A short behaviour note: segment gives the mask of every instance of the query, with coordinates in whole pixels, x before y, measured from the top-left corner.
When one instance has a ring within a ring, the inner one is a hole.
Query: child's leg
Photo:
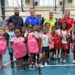
[[[20,65],[19,60],[21,59],[16,59],[17,64],[18,68]]]
[[[67,54],[67,50],[64,50],[64,59],[66,59]]]
[[[58,55],[60,55],[60,49],[58,49]]]
[[[0,68],[2,65],[2,55],[0,55]]]
[[[42,57],[39,62],[40,64],[45,58],[45,52],[43,52]]]
[[[75,50],[73,54],[73,58],[75,61]]]
[[[13,55],[11,52],[10,55],[11,67],[14,67]]]
[[[46,60],[44,61],[48,62],[49,56],[48,57],[49,52],[46,52],[45,54],[45,58]]]
[[[22,57],[21,60],[21,66],[23,66],[24,62]]]
[[[32,65],[33,59],[33,54],[30,54],[30,59],[29,64]]]
[[[37,54],[37,65],[39,62],[39,54]]]
[[[64,50],[61,50],[61,58],[63,58],[64,54]]]
[[[22,72],[24,69],[24,61],[22,57],[20,60],[21,62],[20,66],[21,64],[20,68]]]

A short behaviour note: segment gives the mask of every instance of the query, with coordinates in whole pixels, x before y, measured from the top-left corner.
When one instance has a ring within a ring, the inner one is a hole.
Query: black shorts
[[[45,47],[42,47],[42,52],[49,52],[49,46]]]

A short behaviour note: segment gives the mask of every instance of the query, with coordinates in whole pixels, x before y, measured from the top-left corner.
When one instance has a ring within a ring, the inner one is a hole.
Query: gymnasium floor
[[[68,58],[67,56],[67,63],[65,63],[57,62],[60,60],[55,60],[51,62],[48,66],[44,67],[41,67],[41,71],[40,69],[41,75],[75,75],[75,64],[72,64],[72,58],[73,60],[72,56],[72,52]],[[6,64],[6,68],[4,68],[1,72],[0,70],[0,75],[39,75],[39,70],[37,67],[35,71],[31,71],[27,68],[22,72],[18,72],[17,73],[16,68],[15,66],[12,70],[10,67],[10,63],[9,59],[8,50],[4,56],[4,61],[3,59],[5,66]]]

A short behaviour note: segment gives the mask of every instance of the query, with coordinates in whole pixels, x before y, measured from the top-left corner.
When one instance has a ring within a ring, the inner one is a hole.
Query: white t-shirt
[[[60,34],[60,29],[57,29],[56,32],[59,36]]]
[[[65,30],[64,32],[62,29],[62,44],[67,44],[68,43],[66,35],[67,31]]]
[[[42,40],[42,47],[48,47],[49,45],[49,36],[44,34],[40,36],[42,37],[40,38],[44,38]]]
[[[22,40],[24,43],[25,40],[22,36]],[[13,39],[12,37],[11,42],[14,42],[14,38]],[[16,38],[18,39],[17,36]]]

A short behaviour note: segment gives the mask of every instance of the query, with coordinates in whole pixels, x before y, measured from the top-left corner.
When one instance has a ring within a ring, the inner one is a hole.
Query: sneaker
[[[32,65],[29,65],[29,70],[32,70]]]
[[[65,64],[67,62],[65,58],[63,61]]]
[[[73,60],[74,65],[75,64],[75,60]]]
[[[44,67],[44,65],[40,64],[38,64],[38,67]]]
[[[61,63],[63,60],[63,58],[61,58],[60,61]]]
[[[24,71],[24,66],[21,66],[20,69],[20,71]]]
[[[50,60],[49,58],[47,62],[50,62]]]
[[[45,66],[47,66],[47,63],[45,63]]]
[[[57,59],[57,56],[55,55],[52,57],[55,59]]]
[[[17,72],[20,72],[20,67],[17,67]]]
[[[33,65],[32,68],[32,70],[35,70],[35,65]]]

